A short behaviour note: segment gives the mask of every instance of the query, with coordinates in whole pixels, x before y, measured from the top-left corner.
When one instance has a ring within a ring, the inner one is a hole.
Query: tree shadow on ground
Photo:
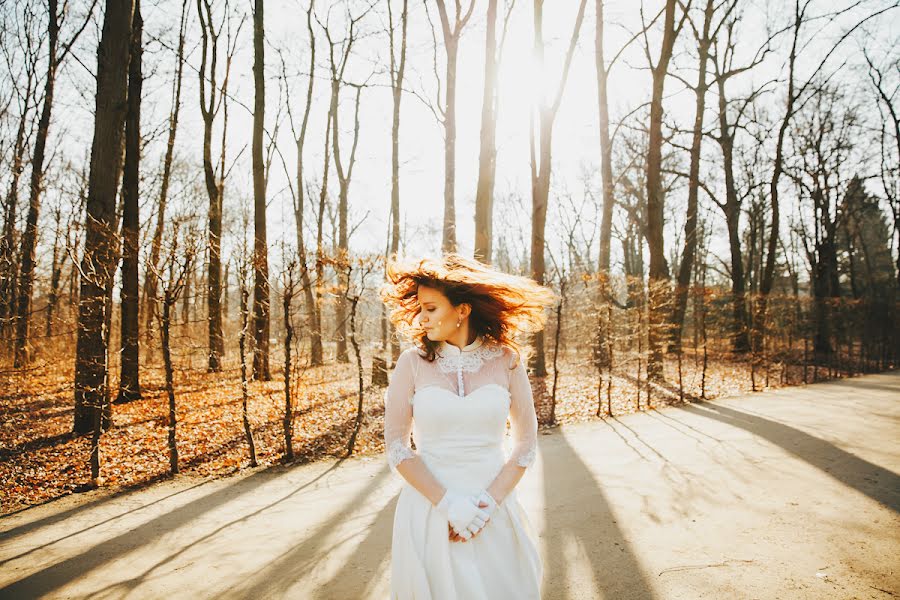
[[[900,476],[889,470],[856,456],[806,432],[771,419],[765,418],[716,403],[702,402],[696,404],[681,406],[674,409],[721,422],[747,431],[778,446],[799,459],[823,471],[841,483],[862,493],[896,513],[900,513]]]
[[[543,540],[548,558],[544,572],[544,598],[557,599],[586,597],[652,599],[655,595],[642,566],[617,522],[610,504],[591,471],[563,435],[559,435],[552,447],[541,447],[543,465],[545,501],[544,506],[546,530]],[[566,585],[569,580],[566,547],[571,538],[575,541],[588,561],[594,584],[594,590],[572,590]],[[570,495],[571,490],[585,489],[585,481],[593,483],[586,494]]]
[[[119,557],[152,543],[168,533],[227,503],[232,502],[247,494],[255,492],[260,485],[278,476],[282,466],[259,471],[239,480],[223,486],[203,496],[149,520],[132,529],[99,543],[53,565],[31,574],[0,589],[0,597],[18,598],[23,597],[38,597],[52,592]],[[302,490],[338,467],[342,461],[337,461],[332,467],[298,487],[277,503]],[[144,577],[138,576],[118,585],[134,586],[129,584]],[[183,548],[176,555],[187,549]]]
[[[359,509],[382,484],[388,470],[386,466],[352,497],[342,499],[343,506],[333,516],[319,524],[311,534],[275,558],[242,584],[227,591],[227,597],[254,598],[285,598],[297,593],[290,591],[315,569],[318,561],[336,545],[346,543],[346,539],[336,540],[330,533],[341,524],[354,517]],[[381,509],[373,527],[360,525],[368,529],[368,534],[354,553],[354,557],[359,560],[361,551],[364,546],[376,555],[361,561],[367,569],[380,562],[377,557],[386,554],[390,546],[390,538],[383,540],[383,545],[378,543],[374,537],[376,531],[381,532],[387,527],[386,523],[393,512],[390,507],[395,501]],[[352,582],[346,581],[336,585],[346,590],[346,586],[356,587]],[[353,595],[330,597],[363,597]]]

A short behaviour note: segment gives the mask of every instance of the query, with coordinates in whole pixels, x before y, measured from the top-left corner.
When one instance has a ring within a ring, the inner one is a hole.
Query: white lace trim
[[[387,447],[387,459],[392,469],[396,469],[397,465],[404,460],[416,457],[416,453],[400,439],[396,439]]]
[[[531,441],[527,447],[526,451],[518,457],[516,464],[523,467],[527,467],[531,466],[534,462],[536,457],[536,441]]]
[[[440,370],[444,373],[450,373],[455,371],[476,372],[481,368],[485,360],[499,356],[504,352],[501,347],[487,344],[483,344],[471,351],[438,354],[436,361]]]

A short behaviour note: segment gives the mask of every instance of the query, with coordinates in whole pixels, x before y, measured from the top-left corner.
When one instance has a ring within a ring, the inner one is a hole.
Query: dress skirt
[[[514,488],[493,513],[489,521],[478,535],[466,542],[449,540],[447,519],[417,490],[406,482],[397,501],[392,533],[391,600],[539,600],[542,577],[542,565],[534,529],[518,499]],[[422,452],[422,456],[429,468],[446,486],[465,493],[475,493],[487,487],[502,467],[503,457],[501,452],[481,453],[477,460],[462,460],[461,452],[448,452],[443,447],[439,453]],[[453,461],[441,460],[442,456],[451,456]]]

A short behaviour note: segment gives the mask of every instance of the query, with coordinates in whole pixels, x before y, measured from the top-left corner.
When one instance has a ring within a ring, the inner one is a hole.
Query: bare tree
[[[224,339],[222,329],[221,300],[221,245],[224,184],[226,173],[227,91],[232,61],[243,22],[243,17],[232,36],[230,7],[228,0],[224,2],[222,23],[216,24],[211,0],[197,0],[197,9],[200,22],[201,38],[201,60],[199,72],[200,109],[204,124],[203,159],[206,190],[209,198],[208,228],[207,308],[209,349],[208,370],[214,372],[221,370],[221,360],[224,355]],[[212,135],[214,122],[221,107],[223,111],[222,140],[217,167],[212,162]],[[225,27],[225,64],[224,77],[220,89],[217,83],[220,39]]]
[[[37,15],[31,2],[23,2],[17,7],[22,9],[21,17],[15,15],[15,22],[8,27],[17,33],[15,39],[0,35],[0,43],[12,88],[9,100],[14,100],[18,110],[18,119],[15,136],[11,149],[9,189],[4,202],[3,231],[0,241],[0,330],[6,330],[14,321],[16,306],[16,287],[18,271],[18,262],[16,252],[16,225],[21,175],[24,171],[25,155],[33,127],[32,112],[38,100],[35,92],[39,83],[37,74],[41,43],[37,31]]]
[[[753,68],[760,63],[769,50],[769,41],[760,47],[751,61],[744,65],[735,65],[736,43],[740,14],[726,17],[719,26],[720,32],[713,39],[713,48],[711,54],[714,73],[713,81],[718,93],[717,118],[717,132],[709,135],[718,144],[722,153],[722,163],[725,187],[724,203],[713,193],[707,194],[724,214],[729,241],[730,259],[730,273],[732,284],[732,346],[735,352],[745,352],[750,349],[749,337],[750,323],[746,303],[746,280],[742,248],[740,221],[745,199],[755,193],[758,187],[753,180],[754,174],[746,168],[753,163],[752,169],[761,167],[754,162],[761,149],[761,141],[756,141],[753,154],[745,152],[743,162],[747,177],[743,189],[739,189],[735,163],[735,141],[739,130],[746,127],[745,121],[748,110],[754,108],[754,103],[765,88],[765,84],[758,86],[742,98],[731,99],[725,87],[732,78]]]
[[[612,146],[610,132],[608,96],[609,73],[616,58],[606,65],[604,42],[604,0],[596,0],[595,12],[595,68],[598,92],[598,103],[603,210],[601,220],[599,247],[599,268],[601,276],[601,287],[604,287],[610,268],[610,246],[613,210],[615,202],[612,162]]]
[[[153,232],[148,265],[146,271],[144,290],[145,296],[148,300],[148,305],[145,309],[148,328],[157,311],[154,301],[156,297],[158,282],[156,271],[160,258],[161,244],[165,223],[172,169],[174,151],[181,105],[182,80],[184,65],[184,51],[187,22],[187,14],[188,0],[182,0],[182,7],[179,25],[179,34],[176,55],[176,64],[175,77],[173,81],[172,102],[168,122],[169,127],[158,203],[155,228]]]
[[[545,259],[544,254],[546,221],[552,165],[552,140],[553,126],[564,92],[572,59],[585,12],[586,0],[580,0],[578,9],[565,56],[562,74],[553,95],[542,93],[537,116],[539,131],[539,148],[535,150],[534,118],[530,123],[530,144],[532,196],[531,269],[531,278],[543,285],[545,272]],[[544,0],[535,0],[533,5],[535,26],[534,45],[534,53],[541,70],[544,62],[543,15]],[[544,334],[541,330],[534,335],[535,354],[531,357],[530,366],[536,376],[542,377],[547,374],[545,361]]]
[[[285,330],[284,351],[284,378],[285,410],[282,423],[285,448],[285,461],[293,460],[294,456],[292,441],[293,419],[293,406],[291,382],[293,362],[292,347],[294,331],[291,306],[295,290],[294,272],[298,263],[294,258],[286,261],[283,286],[283,313]]]
[[[806,0],[801,7],[801,0],[795,0],[791,29],[792,33],[792,40],[787,63],[787,84],[785,112],[778,131],[772,175],[770,183],[771,229],[755,318],[755,326],[760,329],[764,327],[768,296],[774,283],[775,259],[776,242],[779,236],[780,219],[779,182],[784,170],[784,142],[791,120],[794,116],[795,104],[799,96],[795,82],[795,70],[797,55],[800,48],[800,32],[805,20],[806,11],[810,4],[810,0]],[[755,335],[752,339],[754,350],[758,350],[761,340],[761,335]]]
[[[142,66],[142,46],[143,24],[140,7],[140,0],[135,0],[132,29],[127,99],[128,103],[125,128],[125,152],[122,191],[123,216],[122,229],[123,250],[121,300],[121,370],[117,402],[127,402],[141,398],[139,376],[139,316],[138,275],[139,245],[139,172],[141,139],[140,121],[141,92],[143,83]]]
[[[669,271],[665,255],[663,232],[664,220],[663,216],[664,208],[661,175],[663,137],[662,130],[664,85],[675,41],[684,23],[687,14],[684,10],[679,22],[675,22],[677,0],[667,0],[664,10],[662,39],[658,59],[654,65],[646,33],[648,28],[644,29],[645,51],[652,75],[652,95],[650,105],[649,138],[647,152],[647,238],[650,255],[649,278],[650,289],[648,350],[649,354],[647,368],[648,379],[663,380],[663,328],[666,322],[666,312],[663,308]]]
[[[315,322],[320,328],[312,333],[319,336],[319,341],[321,345],[322,303],[324,275],[326,256],[324,244],[324,218],[328,193],[328,184],[329,166],[331,159],[331,134],[332,120],[327,118],[324,143],[322,179],[319,191],[318,205],[316,213],[316,256],[315,263],[316,281]]]
[[[346,271],[345,280],[350,283],[353,273],[354,262],[358,264],[359,270],[359,282],[354,291],[348,286],[344,291],[344,295],[350,304],[350,338],[354,351],[357,369],[357,389],[358,399],[354,429],[351,435],[346,456],[351,456],[364,419],[364,390],[363,369],[360,345],[357,335],[357,326],[356,322],[359,302],[366,290],[366,279],[381,261],[374,257],[365,257],[354,261],[348,257],[343,263],[338,262]]]
[[[880,136],[880,177],[883,192],[890,206],[893,219],[896,262],[896,283],[900,290],[900,188],[900,119],[895,99],[900,88],[900,82],[894,84],[892,90],[887,79],[890,72],[890,66],[884,67],[877,65],[867,50],[863,48],[863,55],[868,67],[868,75],[876,95],[876,102],[881,119]],[[891,134],[896,148],[896,155],[887,147],[891,142]],[[897,65],[898,59],[889,57],[889,64]],[[895,67],[892,72],[898,73]]]
[[[301,284],[305,300],[310,341],[310,363],[315,366],[323,364],[323,354],[320,315],[317,306],[317,297],[314,293],[308,261],[306,244],[304,235],[305,201],[308,196],[304,179],[304,166],[303,151],[305,146],[315,80],[316,39],[312,24],[312,19],[314,4],[311,0],[306,11],[306,22],[310,46],[309,69],[306,100],[298,132],[291,106],[289,87],[287,83],[286,67],[282,59],[282,69],[285,82],[285,92],[288,96],[285,101],[292,133],[296,145],[297,157],[295,172],[295,185],[289,186],[292,194],[295,220]],[[285,174],[290,178],[285,164]],[[318,279],[314,285],[319,285]]]
[[[616,199],[615,192],[616,184],[612,162],[612,145],[613,137],[610,132],[610,125],[608,91],[610,72],[625,50],[637,36],[622,46],[607,64],[605,50],[605,0],[596,0],[595,11],[595,69],[598,93],[599,138],[603,205],[600,227],[598,265],[597,334],[593,351],[598,369],[611,365],[612,359],[607,350],[612,348],[610,333],[611,323],[605,318],[612,312],[602,307],[611,301],[610,286],[610,268],[612,221]],[[602,380],[598,386],[602,390]]]
[[[58,204],[54,210],[54,239],[51,260],[51,270],[50,285],[46,310],[45,329],[45,337],[51,337],[54,319],[60,296],[60,286],[65,257],[65,244],[68,240],[63,241],[62,209]]]
[[[491,263],[493,195],[496,152],[495,142],[496,132],[496,109],[497,51],[496,46],[497,0],[488,0],[485,46],[485,74],[483,87],[478,179],[476,188],[475,211],[475,234],[474,257],[484,262]]]
[[[394,55],[396,43],[392,7],[392,2],[389,0],[387,4],[389,23],[388,21],[392,102],[391,157],[391,202],[389,222],[388,250],[385,254],[385,260],[399,251],[400,231],[400,186],[399,169],[400,159],[399,155],[400,113],[403,85],[406,67],[407,47],[408,0],[402,0],[402,8],[400,16],[400,27],[399,56]],[[400,353],[399,343],[394,334],[394,327],[387,317],[387,307],[382,305],[382,325],[383,339],[388,338],[388,328],[391,333],[390,345],[392,362],[396,361]]]
[[[770,185],[771,222],[754,321],[754,328],[758,333],[752,337],[753,350],[759,350],[763,343],[763,335],[766,330],[766,315],[768,299],[775,282],[775,267],[777,244],[780,234],[780,211],[779,182],[785,171],[784,141],[792,120],[797,111],[810,98],[807,93],[818,80],[823,69],[840,45],[865,23],[897,7],[897,3],[884,6],[859,19],[853,26],[847,28],[813,69],[809,71],[805,81],[796,79],[796,66],[798,55],[805,45],[801,39],[801,31],[809,18],[807,14],[813,0],[795,0],[791,22],[788,29],[793,36],[787,62],[787,90],[785,100],[785,110],[778,131],[772,175]],[[841,7],[825,16],[831,20],[851,11],[860,3],[854,3],[848,6]]]
[[[359,109],[362,85],[351,85],[356,89],[352,145],[347,165],[342,162],[340,149],[339,100],[341,85],[347,85],[345,75],[354,44],[359,36],[358,25],[374,5],[366,6],[357,16],[352,16],[348,13],[346,26],[347,30],[346,35],[340,39],[334,39],[327,20],[323,27],[329,47],[329,57],[331,92],[329,112],[334,160],[339,185],[338,208],[338,231],[337,246],[339,263],[346,259],[349,249],[348,213],[349,207],[349,188],[356,159],[359,135]],[[338,298],[335,312],[336,348],[336,359],[340,362],[349,362],[346,328],[347,313],[346,298],[342,296]],[[344,279],[343,270],[339,270],[339,278]],[[346,288],[348,284],[345,280],[341,287]],[[336,57],[335,47],[339,49]]]
[[[242,405],[242,421],[251,461],[251,466],[256,467],[257,463],[255,443],[249,421],[248,409],[249,389],[246,346],[250,324],[249,319],[249,264],[251,260],[249,251],[246,244],[247,232],[247,224],[245,219],[241,251],[239,259],[238,272],[238,277],[240,300],[241,329],[239,335],[239,343]]]
[[[801,237],[812,275],[815,316],[814,352],[822,357],[833,353],[830,301],[841,295],[838,267],[838,229],[847,216],[842,209],[847,205],[841,201],[849,194],[859,193],[852,188],[861,188],[861,181],[850,177],[854,147],[853,140],[858,139],[860,123],[856,108],[849,104],[839,90],[831,86],[826,85],[815,88],[812,98],[796,116],[790,135],[794,152],[785,170],[797,187],[799,199],[810,201],[812,223],[802,228]]]
[[[96,106],[85,224],[85,245],[82,259],[74,385],[75,391],[74,429],[79,435],[94,430],[92,453],[92,477],[99,477],[99,437],[103,422],[101,416],[108,399],[108,344],[107,313],[110,309],[108,301],[115,266],[116,194],[123,153],[123,132],[127,104],[128,60],[122,58],[130,56],[131,32],[134,0],[107,0],[98,52]]]
[[[34,150],[31,162],[30,194],[29,207],[22,239],[21,263],[17,293],[15,367],[22,367],[28,362],[28,354],[26,346],[28,342],[32,295],[34,279],[35,250],[37,242],[37,228],[43,187],[44,165],[58,67],[64,60],[91,18],[96,0],[91,5],[84,20],[72,35],[69,41],[63,43],[61,49],[59,43],[59,33],[68,9],[68,3],[64,2],[61,14],[58,10],[57,0],[48,0],[47,72],[44,82],[44,97],[34,144]]]
[[[176,400],[174,388],[174,371],[171,353],[171,329],[172,315],[176,302],[184,291],[196,252],[200,236],[190,228],[184,234],[185,246],[179,257],[178,244],[180,222],[176,221],[173,227],[172,243],[162,271],[168,275],[163,277],[157,272],[157,281],[163,278],[162,312],[158,314],[161,335],[160,339],[164,364],[166,390],[168,402],[167,437],[170,471],[173,475],[179,473],[179,456],[177,444],[177,422]]]
[[[724,21],[720,21],[718,26],[713,29],[713,18],[716,6],[713,0],[707,0],[703,13],[702,27],[698,28],[688,14],[687,21],[690,25],[696,42],[698,57],[698,79],[695,85],[686,84],[695,92],[695,111],[690,152],[690,162],[688,178],[688,188],[687,211],[684,230],[684,246],[676,279],[675,302],[672,319],[671,343],[674,349],[680,353],[684,317],[686,312],[691,273],[694,266],[697,243],[698,198],[700,185],[700,168],[706,95],[708,87],[707,72],[711,43]],[[734,9],[734,2],[726,7],[726,13]]]
[[[473,12],[475,0],[470,0],[466,9],[460,0],[456,0],[452,26],[444,0],[437,0],[437,4],[446,55],[446,64],[445,83],[446,93],[444,105],[441,111],[441,119],[445,130],[444,217],[442,252],[456,252],[455,182],[456,116],[457,58],[461,35]]]
[[[254,336],[253,375],[255,379],[266,381],[271,380],[269,364],[270,306],[266,217],[266,196],[267,180],[263,155],[263,137],[265,106],[264,45],[264,0],[255,0],[253,15],[254,35],[254,60],[253,67],[255,98],[253,117],[252,151],[254,204],[254,254],[253,265],[254,271],[253,324]]]

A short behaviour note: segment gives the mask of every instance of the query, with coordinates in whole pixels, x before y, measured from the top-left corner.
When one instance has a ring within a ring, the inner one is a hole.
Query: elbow
[[[536,459],[536,439],[518,444],[514,453],[514,461],[516,465],[526,468],[532,466]]]
[[[409,446],[403,443],[401,439],[395,439],[386,446],[386,459],[392,471],[399,474],[397,467],[402,461],[416,457],[417,455]]]

